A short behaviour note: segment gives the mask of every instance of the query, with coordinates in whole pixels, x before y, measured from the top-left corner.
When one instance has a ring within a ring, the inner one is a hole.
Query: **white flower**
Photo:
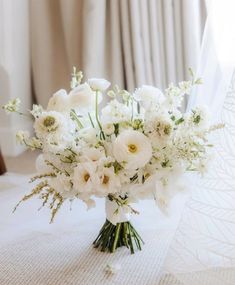
[[[37,118],[42,114],[43,110],[43,109],[41,105],[33,104],[33,109],[29,112],[34,116],[32,117]]]
[[[152,86],[147,85],[143,85],[143,86],[135,91],[134,96],[136,100],[140,102],[142,106],[146,109],[148,109],[153,105],[159,104],[163,102],[165,99],[164,95],[161,91],[161,90]]]
[[[167,88],[165,93],[166,99],[166,100],[164,103],[165,110],[166,109],[173,110],[179,108],[181,105],[183,100],[183,96],[184,94],[180,88],[176,86],[172,83],[171,83],[168,88]]]
[[[198,107],[194,108],[196,109],[191,110],[191,114],[189,118],[189,122],[192,123],[190,124],[198,128],[206,128],[208,127],[209,117],[209,111],[207,107],[205,106],[202,106]]]
[[[121,133],[116,139],[113,144],[113,154],[116,160],[120,163],[124,164],[126,169],[136,169],[142,167],[149,162],[152,155],[152,149],[151,144],[148,138],[143,134],[137,131],[127,130]]]
[[[54,178],[49,179],[49,185],[64,198],[74,198],[74,197],[76,193],[72,186],[71,179],[70,177],[65,175],[66,174],[56,174],[58,175]]]
[[[109,124],[104,124],[102,127],[102,129],[105,135],[110,135],[114,134],[115,128],[113,124],[111,124],[107,123]]]
[[[70,110],[69,102],[68,97],[66,90],[62,89],[60,89],[60,90],[53,94],[53,95],[49,100],[47,108],[48,111],[67,112],[71,111]]]
[[[115,193],[119,191],[121,185],[118,176],[114,173],[114,169],[113,167],[107,168],[109,167],[104,167],[100,169],[99,170],[100,183],[95,191],[96,196],[97,195],[101,194],[101,196],[106,196],[111,193]],[[96,192],[97,190],[97,193]]]
[[[85,198],[83,199],[86,200],[86,195],[89,194],[91,195],[93,190],[96,188],[99,183],[99,177],[96,171],[97,169],[96,164],[93,162],[85,162],[83,163],[78,163],[78,164],[74,169],[73,179],[73,183],[74,187],[80,195],[81,198]]]
[[[6,112],[7,113],[15,112],[19,112],[20,104],[21,104],[21,100],[19,98],[15,98],[11,100],[9,100],[9,102],[2,107]]]
[[[144,130],[146,134],[147,135],[152,138],[155,139],[163,139],[170,138],[168,137],[172,134],[173,128],[172,120],[165,114],[156,114],[155,117],[151,118],[151,119],[146,121],[144,125]]]
[[[67,130],[68,132],[68,127],[67,122],[65,118],[61,113],[54,111],[51,111],[47,112],[43,112],[40,117],[36,118],[35,120],[34,127],[36,134],[38,138],[45,139],[49,134],[53,134],[53,136],[66,134]]]
[[[21,144],[26,146],[27,147],[32,150],[39,149],[43,148],[42,147],[42,144],[40,140],[34,137],[30,137],[30,135],[28,131],[18,131],[16,135],[16,141]]]
[[[97,139],[97,130],[93,128],[87,127],[89,128],[84,128],[80,130],[79,129],[78,136],[79,138],[83,140],[87,143],[89,143],[93,145],[95,145],[96,144],[98,140]]]
[[[30,135],[28,131],[23,131],[21,130],[17,132],[16,135],[16,141],[21,144],[24,143],[28,138],[29,140]]]
[[[189,95],[191,91],[192,87],[192,82],[190,81],[183,81],[179,83],[179,86],[183,93]]]
[[[101,122],[104,124],[114,124],[122,122],[129,121],[131,118],[131,110],[130,108],[114,99],[103,108],[101,112]]]
[[[78,111],[78,112],[82,112],[85,110],[94,109],[95,107],[95,94],[94,92],[87,83],[85,83],[80,85],[79,85],[70,91],[69,95],[68,96],[70,107]],[[99,100],[99,104],[100,102],[102,100]]]
[[[104,91],[109,88],[110,84],[110,82],[104,79],[92,78],[88,80],[88,83],[92,89],[92,90],[97,91],[102,91],[100,92]]]
[[[104,149],[103,148],[87,147],[88,148],[83,148],[82,155],[80,158],[81,161],[84,162],[88,161],[92,161],[94,162],[99,160],[104,157],[105,157]]]
[[[105,268],[106,273],[111,274],[116,274],[121,268],[120,264],[107,264]]]
[[[74,147],[74,141],[72,135],[68,133],[61,133],[60,132],[53,134],[54,133],[50,133],[47,137],[46,135],[42,140],[43,140],[43,153],[48,152],[56,154],[57,153],[62,153],[65,149],[70,147]]]

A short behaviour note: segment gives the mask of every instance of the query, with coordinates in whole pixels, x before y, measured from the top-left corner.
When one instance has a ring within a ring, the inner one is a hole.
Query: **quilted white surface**
[[[49,211],[45,209],[37,211],[41,202],[35,199],[22,204],[13,215],[11,211],[23,194],[29,191],[31,186],[27,182],[27,176],[8,174],[0,178],[0,285],[7,285],[29,285],[80,284],[84,285],[113,284],[120,284],[157,285],[161,270],[175,227],[179,218],[179,211],[169,218],[162,215],[155,206],[153,201],[144,201],[135,207],[142,213],[138,216],[133,218],[133,223],[146,242],[142,251],[132,255],[124,248],[118,250],[115,254],[101,253],[92,247],[92,243],[105,219],[103,200],[97,201],[97,207],[87,212],[85,206],[79,202],[73,205],[73,210],[69,211],[69,204],[64,206],[53,224],[49,225]],[[106,264],[121,264],[121,270],[113,275],[107,274],[105,270]],[[179,199],[174,205],[175,209],[180,207]]]

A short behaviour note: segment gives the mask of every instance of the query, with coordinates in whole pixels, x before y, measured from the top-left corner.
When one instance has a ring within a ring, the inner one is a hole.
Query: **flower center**
[[[86,173],[83,178],[84,178],[84,181],[87,182],[89,180],[90,176],[88,173]]]
[[[137,152],[137,146],[134,144],[129,144],[128,147],[129,152],[133,153]]]
[[[55,118],[51,116],[48,116],[44,119],[43,124],[45,127],[50,127],[54,125],[55,123]]]
[[[109,177],[105,175],[104,175],[102,183],[104,184],[108,184],[109,180]]]

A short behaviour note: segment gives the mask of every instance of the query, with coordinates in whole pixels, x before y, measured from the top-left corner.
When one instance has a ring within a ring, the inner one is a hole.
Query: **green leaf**
[[[182,116],[181,118],[175,121],[175,125],[178,125],[184,122],[184,118]]]
[[[194,84],[203,84],[203,82],[201,78],[199,78],[195,80]]]
[[[192,69],[192,68],[187,69],[189,70],[189,72],[190,76],[194,78],[195,75],[193,70]]]

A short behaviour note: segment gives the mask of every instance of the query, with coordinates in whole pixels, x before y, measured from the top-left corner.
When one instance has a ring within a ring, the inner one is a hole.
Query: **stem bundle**
[[[141,244],[145,244],[144,243],[142,239],[130,222],[126,222],[118,223],[114,225],[109,221],[106,218],[106,221],[100,231],[99,234],[96,239],[93,243],[95,248],[100,248],[101,252],[108,251],[112,253],[115,252],[118,247],[126,246],[130,250],[131,254],[134,254],[136,248],[141,251]]]

